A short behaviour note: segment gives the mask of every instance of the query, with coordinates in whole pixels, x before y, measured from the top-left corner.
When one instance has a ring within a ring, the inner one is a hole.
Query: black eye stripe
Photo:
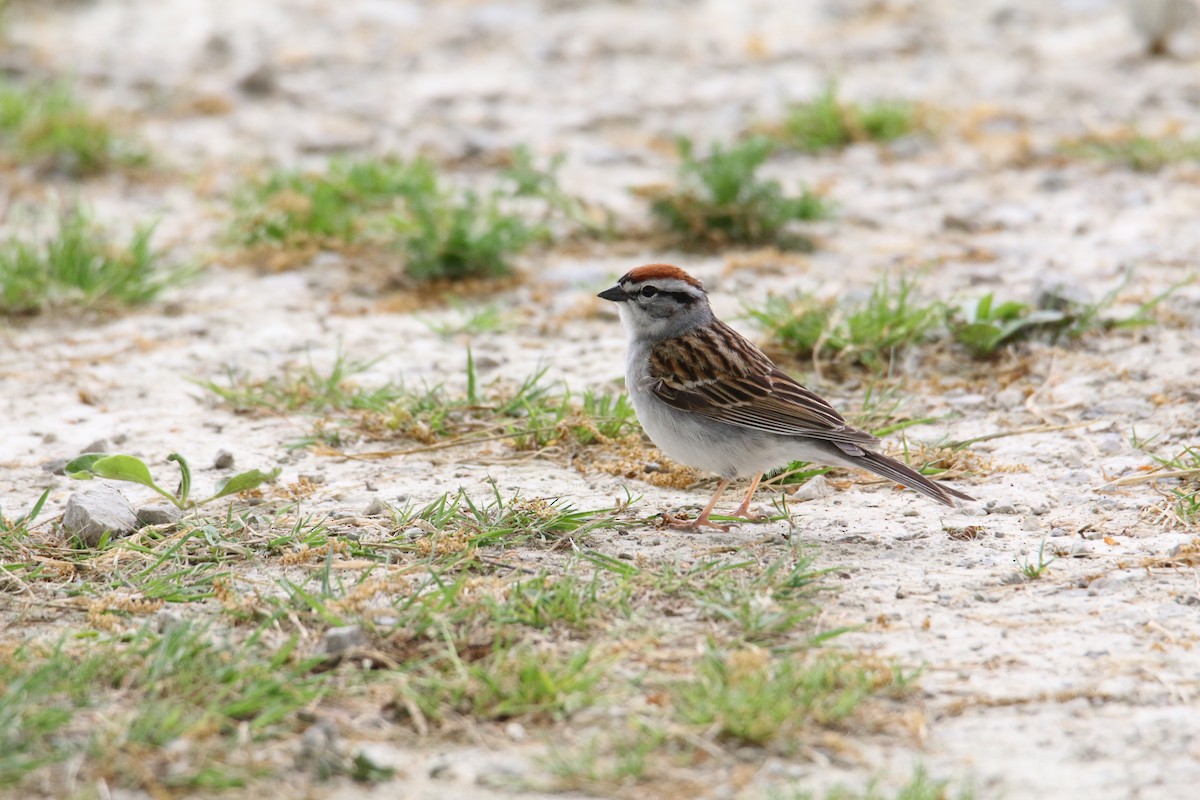
[[[655,297],[668,297],[683,305],[689,305],[695,302],[698,297],[686,291],[671,291],[663,290],[653,286],[648,285],[643,287],[639,290],[635,290],[633,295],[648,299]]]

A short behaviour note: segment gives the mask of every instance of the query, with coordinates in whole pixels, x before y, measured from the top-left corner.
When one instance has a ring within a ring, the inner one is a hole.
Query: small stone
[[[322,652],[331,657],[340,657],[353,648],[362,647],[368,643],[368,637],[366,633],[360,626],[352,625],[332,628],[325,632],[320,648]]]
[[[373,497],[361,513],[362,516],[372,517],[385,515],[388,511],[388,506],[377,497]]]
[[[997,503],[988,509],[990,514],[1003,514],[1012,515],[1017,513],[1017,510],[1014,504],[1010,503]]]
[[[278,86],[278,79],[276,71],[270,63],[263,63],[243,77],[237,84],[239,89],[251,96],[261,97],[269,95],[275,92]]]
[[[1087,592],[1088,596],[1095,596],[1102,593],[1109,593],[1121,587],[1126,583],[1125,579],[1117,577],[1103,577],[1090,582],[1087,587]]]
[[[1049,512],[1049,505],[1045,503],[1035,503],[1030,506],[1031,513],[1036,516],[1042,516]]]
[[[1004,585],[1014,585],[1021,584],[1026,582],[1026,578],[1021,572],[1013,572],[1004,576],[1000,579],[1000,583]]]
[[[993,396],[993,403],[997,408],[1006,409],[1012,409],[1023,405],[1026,398],[1024,392],[1019,390],[1010,388],[1002,391]]]
[[[182,516],[182,509],[171,503],[164,502],[145,505],[136,510],[136,517],[141,526],[160,525],[172,524],[179,521]]]
[[[185,618],[179,611],[169,608],[162,608],[153,614],[150,620],[150,626],[157,633],[162,634],[180,627],[185,624]]]
[[[524,726],[517,722],[509,722],[504,728],[505,735],[511,740],[515,742],[523,742],[527,737],[527,733]]]
[[[1064,537],[1068,535],[1068,532],[1064,528],[1058,527],[1052,527],[1050,531],[1050,537]]]
[[[138,528],[138,519],[127,499],[116,489],[102,483],[74,493],[69,497],[62,521],[63,529],[78,537],[89,547],[95,546],[107,531],[114,537],[128,536]]]
[[[232,468],[235,463],[234,455],[229,451],[222,449],[217,454],[212,465],[216,469],[220,469],[224,470]]]
[[[833,490],[826,479],[824,475],[816,475],[807,481],[789,496],[789,500],[796,502],[803,502],[818,499],[831,495]]]
[[[617,556],[618,559],[623,560],[634,560],[634,555],[627,551],[620,551]]]
[[[101,438],[92,442],[80,451],[80,454],[99,453],[108,453],[110,445],[107,439]]]
[[[979,230],[981,226],[978,220],[961,215],[950,213],[946,213],[943,218],[942,223],[944,229],[969,233],[973,233]]]
[[[305,730],[300,739],[300,744],[295,756],[295,763],[298,768],[311,771],[322,776],[331,776],[343,770],[344,760],[340,752],[337,730],[333,723],[327,719],[321,718]]]
[[[48,461],[42,465],[42,469],[50,474],[61,475],[65,475],[65,467],[69,460],[65,458],[56,458]]]
[[[966,394],[948,400],[949,404],[957,408],[969,408],[981,406],[987,402],[987,398],[981,394]]]
[[[373,744],[359,746],[352,758],[356,779],[365,773],[375,779],[394,776],[397,768],[395,764],[396,760],[393,756],[393,751],[385,745]]]
[[[1022,519],[1021,528],[1026,531],[1039,531],[1041,528],[1041,524],[1033,515]]]

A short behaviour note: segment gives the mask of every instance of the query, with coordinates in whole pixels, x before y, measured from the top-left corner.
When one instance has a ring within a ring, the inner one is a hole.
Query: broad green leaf
[[[269,472],[263,472],[257,469],[244,472],[234,476],[229,479],[218,484],[217,491],[209,500],[213,500],[230,495],[253,489],[264,483],[274,480],[281,472],[281,468],[277,467]]]
[[[977,355],[986,355],[992,353],[1000,343],[1003,336],[1003,332],[991,323],[977,322],[960,327],[956,332],[956,339]]]
[[[137,483],[159,490],[153,480],[147,465],[136,457],[119,454],[105,456],[93,462],[90,470],[98,477]]]
[[[80,455],[66,464],[63,471],[72,478],[82,480],[87,480],[93,478],[93,465],[98,461],[107,457],[107,454],[101,453],[90,453]]]
[[[145,463],[136,457],[120,454],[110,455],[93,453],[81,455],[67,464],[64,471],[74,479],[87,479],[98,477],[137,483],[148,487],[182,508],[184,504],[171,493],[155,484]]]

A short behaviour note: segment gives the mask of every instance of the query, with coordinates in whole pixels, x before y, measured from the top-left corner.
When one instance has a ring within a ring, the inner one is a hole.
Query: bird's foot
[[[708,527],[717,529],[723,532],[729,532],[730,526],[717,524],[709,519],[709,515],[706,513],[692,520],[686,520],[680,519],[667,512],[660,514],[668,526],[676,530],[695,531],[702,527]]]
[[[770,519],[770,515],[763,513],[750,511],[748,504],[742,504],[733,514],[734,517],[756,523],[766,522]]]

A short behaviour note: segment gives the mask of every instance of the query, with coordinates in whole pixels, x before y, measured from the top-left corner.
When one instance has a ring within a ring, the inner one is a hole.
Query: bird
[[[687,522],[664,513],[667,523],[681,529],[713,528],[729,530],[709,518],[730,482],[750,476],[750,486],[734,517],[748,519],[751,501],[764,473],[798,460],[832,466],[859,468],[894,481],[952,507],[956,498],[969,502],[973,497],[923,476],[904,464],[876,451],[881,441],[868,432],[854,428],[827,401],[784,372],[757,346],[715,316],[701,281],[672,264],[654,263],[633,268],[597,297],[615,303],[627,336],[626,385],[639,421],[654,444],[672,460],[716,475],[720,482],[701,514]]]

